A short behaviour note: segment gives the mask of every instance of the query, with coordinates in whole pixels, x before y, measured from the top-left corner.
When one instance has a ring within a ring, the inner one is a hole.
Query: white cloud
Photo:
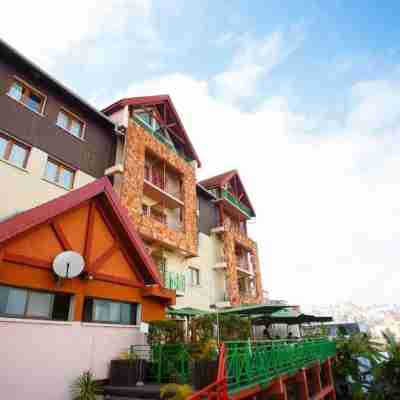
[[[231,66],[227,70],[222,72],[215,77],[215,82],[217,93],[226,100],[233,102],[237,101],[243,98],[253,96],[257,90],[257,85],[260,79],[265,77],[294,51],[295,51],[303,39],[303,35],[300,29],[296,28],[286,35],[281,32],[277,31],[262,39],[256,39],[247,34],[242,35],[241,37],[236,38],[237,45],[237,49],[234,55]],[[229,35],[218,38],[218,44],[232,42],[233,38]]]
[[[149,40],[154,38],[154,31],[150,22],[151,10],[151,0],[87,0],[83,1],[73,0],[62,2],[51,0],[42,0],[38,2],[30,2],[15,0],[7,4],[7,8],[3,10],[6,14],[0,26],[0,36],[25,55],[37,62],[43,64],[48,68],[52,66],[54,58],[67,52],[85,41],[92,40],[101,35],[105,37],[121,32],[126,28],[126,24],[134,22],[137,26],[135,39]]]
[[[350,99],[353,103],[345,124],[335,121],[315,121],[310,117],[292,112],[285,98],[271,98],[252,112],[244,112],[237,107],[211,96],[209,83],[180,74],[173,74],[133,85],[117,97],[169,93],[203,162],[202,178],[232,168],[238,168],[256,208],[257,216],[256,223],[250,226],[250,232],[259,243],[265,286],[275,298],[285,298],[294,303],[306,304],[335,302],[341,300],[351,300],[357,303],[394,302],[398,301],[397,288],[400,277],[399,263],[400,258],[400,187],[398,178],[400,169],[400,139],[392,136],[389,155],[384,120],[380,136],[364,133],[364,122],[353,117],[361,105],[368,103],[385,113],[398,103],[389,90],[388,95],[370,96],[378,82],[361,83],[354,86]],[[321,135],[308,135],[309,127],[321,126]],[[336,130],[323,135],[325,122]],[[379,130],[377,119],[374,127]]]

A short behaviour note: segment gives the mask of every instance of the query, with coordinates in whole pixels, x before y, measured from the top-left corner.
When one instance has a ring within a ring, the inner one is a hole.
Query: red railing
[[[217,377],[216,381],[197,392],[188,397],[187,400],[198,400],[207,398],[209,400],[228,400],[227,382],[226,371],[226,349],[224,343],[220,347],[218,370]]]

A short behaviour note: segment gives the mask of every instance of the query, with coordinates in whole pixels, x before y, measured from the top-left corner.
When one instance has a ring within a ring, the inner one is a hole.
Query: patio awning
[[[262,304],[260,305],[256,305],[242,306],[234,307],[229,309],[225,309],[218,311],[220,315],[221,314],[232,314],[242,316],[256,316],[269,315],[280,310],[290,307],[286,305],[274,305]]]
[[[312,315],[302,314],[297,310],[293,308],[286,308],[273,313],[269,315],[257,316],[252,319],[252,324],[255,325],[283,324],[292,325],[315,322],[327,322],[332,321],[332,317],[321,317]]]
[[[166,311],[169,315],[185,317],[194,317],[202,315],[210,314],[210,312],[208,311],[198,309],[190,307],[183,307],[185,308],[176,309],[170,308]]]

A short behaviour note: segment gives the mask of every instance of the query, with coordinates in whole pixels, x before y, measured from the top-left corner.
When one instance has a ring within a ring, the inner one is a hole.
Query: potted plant
[[[171,383],[162,387],[160,391],[160,399],[163,400],[184,400],[188,397],[193,393],[192,388],[188,385],[181,385],[173,383]]]
[[[130,350],[121,354],[120,358],[111,361],[110,372],[110,384],[114,386],[136,386],[138,382],[143,382],[146,380],[147,362],[146,360],[139,358],[137,354],[132,350]]]
[[[214,382],[217,378],[218,370],[218,348],[215,340],[210,339],[206,341],[194,344],[192,347],[191,356],[192,362],[192,384],[196,390],[200,390]]]
[[[93,375],[90,371],[86,371],[79,377],[76,380],[73,384],[72,389],[73,400],[96,400],[98,394],[101,394],[101,389],[99,384],[95,380]]]

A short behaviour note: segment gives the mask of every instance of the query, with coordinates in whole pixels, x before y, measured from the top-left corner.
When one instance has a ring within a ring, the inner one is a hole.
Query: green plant
[[[210,339],[205,341],[194,343],[190,346],[189,354],[191,359],[196,360],[216,360],[218,357],[218,347],[217,343],[214,339]]]
[[[173,383],[171,383],[162,387],[160,391],[160,398],[163,400],[184,400],[188,397],[193,393],[191,386],[187,385],[181,385]]]
[[[359,333],[347,337],[340,335],[336,342],[338,355],[333,370],[338,393],[354,400],[365,399],[371,384],[369,377],[374,369],[378,365],[382,358],[379,351],[379,345],[371,340],[370,336],[363,333]],[[360,360],[364,360],[365,367],[361,367]]]
[[[180,343],[184,342],[185,336],[184,327],[182,321],[176,320],[161,320],[159,321],[154,321],[149,324],[148,342],[150,345],[157,344],[171,344]]]
[[[100,385],[95,381],[94,376],[91,371],[83,372],[81,376],[77,378],[72,387],[73,399],[76,400],[96,400],[96,394],[101,393]]]
[[[383,333],[386,343],[383,349],[384,350],[382,362],[376,365],[373,372],[374,377],[370,397],[371,400],[395,399],[400,398],[400,343],[397,342],[394,335],[389,331]]]
[[[120,359],[129,361],[133,361],[138,359],[138,357],[137,353],[133,350],[130,349],[130,350],[125,351],[120,354]]]
[[[248,340],[251,335],[251,322],[248,318],[244,318],[236,315],[221,315],[219,320],[220,332],[220,336],[221,340],[229,341],[230,340]]]

